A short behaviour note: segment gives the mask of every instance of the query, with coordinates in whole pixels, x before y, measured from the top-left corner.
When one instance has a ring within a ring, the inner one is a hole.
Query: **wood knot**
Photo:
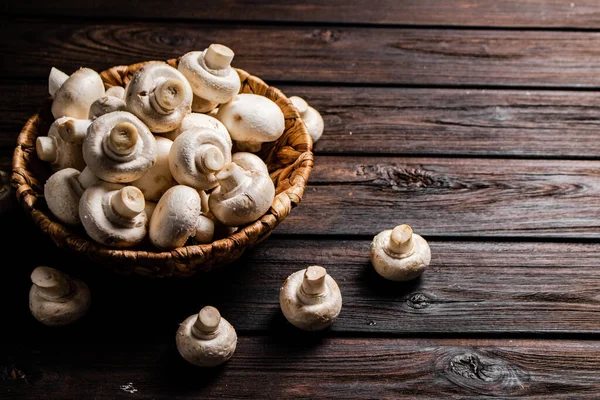
[[[448,178],[442,177],[420,169],[403,167],[393,164],[389,165],[383,164],[378,164],[374,165],[359,165],[356,172],[357,176],[365,176],[373,183],[380,186],[386,186],[390,187],[394,190],[423,188],[449,188],[455,186]]]
[[[326,29],[318,29],[312,31],[311,36],[312,38],[317,39],[322,42],[325,43],[333,43],[339,40],[341,35],[339,31],[330,30]]]
[[[412,295],[409,298],[406,302],[409,307],[415,309],[423,309],[429,307],[431,304],[431,299],[426,295],[422,293],[416,293]]]
[[[440,358],[440,362],[438,366],[445,378],[451,382],[463,388],[480,394],[503,395],[514,395],[524,390],[529,379],[528,375],[517,367],[502,359],[494,355],[486,355],[477,351],[465,351],[460,353],[448,354]]]

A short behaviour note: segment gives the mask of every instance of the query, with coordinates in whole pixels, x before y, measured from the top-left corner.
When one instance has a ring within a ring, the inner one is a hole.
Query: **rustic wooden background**
[[[184,280],[153,280],[118,276],[56,248],[19,209],[0,218],[3,254],[0,290],[3,312],[0,352],[0,397],[10,399],[373,398],[532,398],[597,399],[600,395],[600,2],[594,0],[416,0],[206,1],[174,0],[120,1],[28,0],[2,3],[0,89],[0,169],[10,170],[12,150],[21,127],[47,96],[47,76],[52,66],[71,72],[83,65],[100,71],[113,65],[175,57],[218,41],[236,51],[234,65],[261,77],[289,95],[302,95],[323,114],[327,130],[315,147],[316,165],[302,203],[267,240],[230,267]],[[326,332],[308,335],[291,328],[278,309],[278,289],[288,273],[316,264],[324,265],[341,287],[344,303],[339,320]],[[88,281],[94,300],[88,315],[76,325],[55,330],[41,326],[28,313],[29,272],[37,265],[51,265]],[[239,332],[238,350],[226,366],[206,372],[190,367],[179,358],[173,343],[178,323],[207,304],[215,305]],[[368,248],[372,236],[399,223],[407,223],[431,242],[431,268],[416,282],[394,285],[378,277],[369,265]]]

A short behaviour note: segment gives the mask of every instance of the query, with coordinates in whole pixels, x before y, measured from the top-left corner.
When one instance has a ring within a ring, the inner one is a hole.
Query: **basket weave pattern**
[[[272,231],[300,202],[313,166],[312,141],[296,109],[285,95],[278,89],[267,85],[263,80],[236,68],[241,81],[240,93],[252,93],[264,96],[274,101],[282,109],[285,119],[285,132],[276,142],[265,144],[258,154],[266,163],[276,188],[276,196],[269,211],[258,220],[244,227],[228,237],[206,244],[185,246],[171,251],[160,252],[146,244],[130,249],[115,249],[104,246],[91,240],[80,227],[68,227],[57,221],[46,205],[43,194],[44,183],[52,172],[47,164],[38,159],[35,148],[36,138],[45,135],[54,119],[50,111],[51,99],[47,100],[39,111],[27,121],[18,137],[13,157],[12,185],[16,190],[19,201],[38,227],[52,239],[59,247],[82,254],[99,263],[120,273],[160,277],[175,276],[184,277],[193,275],[196,271],[204,271],[233,262],[241,256],[244,251],[268,237]],[[137,70],[149,61],[126,66],[116,66],[100,73],[106,88],[126,85]],[[176,67],[178,58],[166,61]]]

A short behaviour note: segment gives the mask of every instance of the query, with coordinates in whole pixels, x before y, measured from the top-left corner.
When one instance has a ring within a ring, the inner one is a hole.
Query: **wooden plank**
[[[566,91],[539,91],[444,89],[329,87],[281,85],[281,89],[288,95],[300,95],[322,112],[326,127],[325,133],[315,147],[316,154],[363,154],[485,156],[545,157],[579,157],[600,158],[600,120],[598,116],[597,94],[592,92]],[[0,121],[0,149],[6,148],[7,154],[14,146],[17,136],[28,117],[35,113],[47,95],[47,83],[43,81],[0,81],[0,91],[5,94],[0,100],[0,109],[4,110],[5,117]]]
[[[177,0],[167,3],[156,0],[148,0],[138,6],[133,2],[126,8],[118,0],[106,0],[102,2],[83,3],[71,0],[61,0],[50,3],[40,0],[27,0],[8,5],[4,3],[0,8],[7,15],[25,16],[36,15],[136,18],[185,19],[195,19],[217,21],[237,20],[248,21],[278,21],[310,23],[416,25],[523,27],[572,28],[597,29],[600,25],[600,5],[594,0],[565,1],[553,0],[505,0],[500,2],[492,0],[374,0],[368,2],[357,0],[323,0],[293,1],[257,0],[250,3],[239,0],[231,0],[224,3],[201,2],[185,0]]]
[[[202,50],[211,43],[220,42],[229,46],[237,53],[233,64],[269,81],[322,82],[389,85],[476,86],[483,85],[504,86],[596,88],[600,86],[600,32],[496,31],[490,30],[357,28],[343,27],[329,28],[290,26],[236,25],[154,22],[109,22],[97,25],[63,20],[12,20],[3,22],[0,50],[10,62],[0,66],[0,77],[29,77],[46,78],[52,65],[70,72],[81,66],[102,69],[118,64],[126,64],[153,59],[165,59],[179,56],[190,50]]]
[[[164,398],[174,399],[223,398],[229,399],[252,398],[270,399],[293,398],[369,398],[378,399],[417,398],[422,399],[516,397],[522,399],[595,399],[600,391],[600,341],[590,341],[403,339],[322,339],[307,336],[299,337],[270,336],[266,337],[239,337],[236,352],[227,364],[215,370],[202,371],[183,362],[172,344],[130,344],[89,341],[80,345],[37,342],[26,347],[3,343],[1,349],[6,378],[0,382],[0,389],[5,399],[36,399],[95,398],[99,399]]]

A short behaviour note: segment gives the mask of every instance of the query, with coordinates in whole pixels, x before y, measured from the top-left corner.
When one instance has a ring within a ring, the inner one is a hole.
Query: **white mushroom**
[[[142,177],[156,163],[157,151],[156,140],[150,131],[139,119],[129,112],[117,111],[98,117],[91,123],[83,144],[83,157],[89,168],[102,180],[110,182],[132,182]]]
[[[65,141],[61,136],[59,132],[59,127],[73,119],[69,117],[64,117],[58,119],[52,123],[48,132],[47,136],[39,136],[36,140],[36,152],[39,159],[49,163],[52,170],[57,171],[66,168],[74,168],[81,171],[86,166],[83,156],[81,144],[74,143]]]
[[[400,225],[391,230],[386,230],[381,232],[374,237],[370,247],[370,259],[375,269],[380,275],[389,280],[396,281],[405,281],[413,279],[421,275],[430,263],[431,255],[430,248],[426,240],[417,234],[414,234],[410,226],[406,225]]]
[[[159,133],[172,131],[179,125],[184,117],[191,112],[191,106],[193,94],[190,85],[183,75],[175,68],[163,62],[156,61],[146,64],[135,73],[126,88],[125,99],[127,109],[145,123],[152,132]]]
[[[145,201],[145,211],[147,216],[147,220],[148,230],[149,228],[149,224],[151,220],[152,216],[157,205],[157,202]]]
[[[147,216],[145,210],[146,205],[142,192],[134,186],[126,186],[104,182],[86,189],[81,197],[79,204],[79,212],[81,221],[86,232],[92,239],[99,243],[116,248],[132,247],[143,240],[147,232]]]
[[[305,269],[295,272],[286,279],[280,291],[280,306],[284,315],[289,322],[302,330],[311,331],[321,330],[329,326],[337,319],[342,307],[342,299],[340,290],[334,279],[320,266],[311,266]]]
[[[307,129],[309,134],[314,142],[318,141],[322,135],[324,128],[324,122],[322,117],[318,111],[314,108],[309,105],[305,100],[297,96],[293,96],[288,99],[294,104],[298,111]]]
[[[220,134],[229,143],[229,147],[232,146],[231,138],[225,126],[217,119],[209,115],[198,113],[190,113],[184,118],[179,126],[174,130],[170,132],[162,134],[160,135],[174,140],[183,132],[196,128],[208,128]]]
[[[169,165],[172,175],[178,183],[192,187],[201,190],[207,190],[215,187],[218,183],[214,174],[222,168],[224,164],[231,161],[231,141],[226,139],[223,135],[209,128],[193,128],[184,132],[175,139],[169,155]]]
[[[49,92],[54,97],[51,109],[54,118],[58,118],[67,116],[78,119],[87,119],[89,114],[90,107],[94,101],[105,95],[104,85],[100,76],[96,71],[88,68],[81,68],[65,79],[66,74],[54,68],[52,68],[49,78]]]
[[[124,99],[125,89],[119,86],[115,86],[108,89],[103,97],[98,99],[91,104],[88,118],[92,120],[102,115],[117,111],[127,111],[127,107]]]
[[[238,74],[230,65],[235,53],[229,48],[223,45],[217,44],[211,44],[208,48],[203,51],[194,51],[184,54],[178,64],[178,69],[189,81],[195,96],[192,107],[193,111],[200,112],[207,112],[215,108],[220,104],[230,101],[239,91],[241,83]]]
[[[209,196],[209,207],[216,220],[227,226],[241,226],[257,220],[268,211],[274,199],[275,193],[275,187],[269,176],[255,171],[245,171],[234,163],[228,163],[216,175],[219,185]]]
[[[77,225],[81,223],[79,215],[79,201],[85,189],[86,181],[89,177],[88,173],[84,174],[77,170],[72,168],[66,168],[52,174],[46,182],[44,186],[44,196],[49,209],[58,220],[68,225]]]
[[[150,220],[149,235],[152,244],[161,250],[170,250],[184,246],[189,238],[193,237],[201,243],[208,243],[212,239],[214,231],[214,223],[202,213],[201,199],[199,192],[190,187],[182,185],[176,185],[166,191],[158,202]]]
[[[194,365],[204,367],[213,367],[222,364],[231,358],[235,351],[237,343],[237,335],[232,325],[222,317],[217,309],[211,306],[208,306],[201,309],[197,315],[192,315],[180,324],[176,334],[176,346],[180,354],[185,360]]]
[[[0,170],[0,214],[3,214],[8,211],[12,209],[16,204],[16,198],[14,189],[11,187],[10,180],[11,177],[10,174],[4,171]]]
[[[272,142],[276,140],[284,133],[285,127],[285,121],[284,114],[276,103],[266,97],[254,94],[239,94],[231,101],[220,106],[216,117],[224,124],[230,134],[231,138],[238,143],[238,148],[242,151],[246,151],[255,152],[259,151],[263,142]]]
[[[82,281],[78,279],[74,279],[67,275],[55,269],[43,266],[34,269],[31,275],[32,286],[29,295],[29,307],[32,314],[38,321],[48,326],[63,326],[74,322],[84,316],[88,309],[91,301],[91,296],[88,286]]]
[[[58,132],[60,136],[65,142],[77,144],[81,146],[84,140],[87,133],[87,130],[91,124],[91,120],[85,119],[78,119],[66,117],[63,121],[58,127]]]
[[[264,175],[269,176],[268,167],[261,158],[256,155],[252,153],[246,152],[238,152],[233,154],[232,161],[246,171],[255,171],[263,174]]]
[[[155,136],[157,152],[156,161],[152,168],[140,178],[130,183],[139,188],[147,201],[158,201],[165,191],[176,184],[169,167],[169,155],[173,142],[167,138]]]
[[[125,88],[121,86],[113,86],[105,90],[105,95],[117,98],[123,100],[125,99]]]

